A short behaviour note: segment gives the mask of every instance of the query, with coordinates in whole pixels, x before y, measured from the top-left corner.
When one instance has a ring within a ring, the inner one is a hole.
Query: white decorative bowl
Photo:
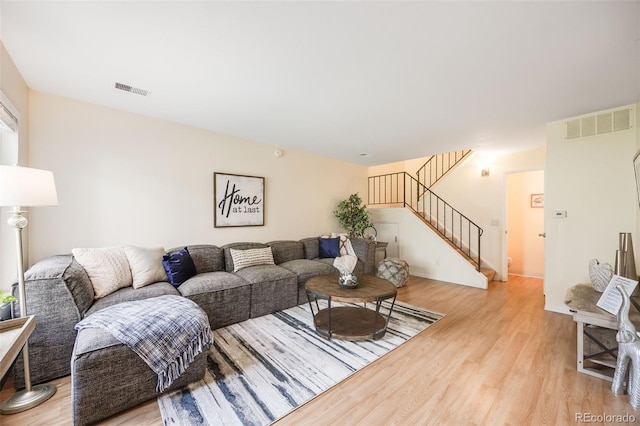
[[[339,278],[339,284],[341,287],[348,288],[353,288],[357,287],[358,283],[357,278],[355,275],[351,274],[344,274],[346,275],[341,275]]]

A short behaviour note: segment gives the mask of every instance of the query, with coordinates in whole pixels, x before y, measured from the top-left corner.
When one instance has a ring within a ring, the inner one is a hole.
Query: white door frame
[[[507,246],[507,229],[508,225],[507,220],[508,206],[508,202],[507,179],[509,174],[521,173],[539,171],[545,172],[545,185],[546,183],[546,173],[544,167],[535,167],[533,168],[528,168],[508,170],[503,172],[503,203],[502,222],[503,226],[502,230],[501,253],[501,270],[500,272],[502,281],[507,281],[508,277]],[[545,251],[545,257],[546,255],[546,249]]]

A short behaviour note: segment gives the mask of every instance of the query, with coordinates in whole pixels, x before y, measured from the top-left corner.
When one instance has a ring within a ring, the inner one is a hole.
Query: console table
[[[567,290],[564,303],[570,310],[577,325],[577,370],[588,375],[611,381],[615,370],[617,355],[617,344],[616,340],[617,326],[617,317],[595,305],[603,293],[595,291],[590,284],[578,284]],[[632,309],[629,315],[632,322],[640,331],[640,311]]]

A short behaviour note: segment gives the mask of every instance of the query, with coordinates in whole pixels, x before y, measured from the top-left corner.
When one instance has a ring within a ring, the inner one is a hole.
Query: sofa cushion
[[[210,272],[225,271],[224,253],[222,248],[214,245],[187,245],[187,248],[193,261],[194,262],[197,274]],[[178,251],[185,246],[175,248],[171,248],[168,252],[173,252]]]
[[[311,237],[300,240],[304,247],[304,254],[306,259],[315,259],[319,258],[319,242],[317,237]]]
[[[250,316],[253,318],[291,307],[297,305],[298,293],[298,278],[294,273],[278,265],[261,265],[245,268],[235,273],[251,284],[251,299]]]
[[[261,248],[265,248],[269,247],[265,244],[252,242],[238,242],[236,243],[231,243],[223,246],[224,253],[225,269],[228,272],[233,272],[235,268],[234,265],[232,256],[230,251],[232,248],[238,250],[243,250]]]
[[[251,291],[250,284],[235,274],[221,271],[198,274],[185,282],[177,289],[183,296],[195,302],[207,313],[212,330],[222,327],[243,321],[250,317]]]
[[[332,266],[332,264],[315,260],[301,259],[294,259],[278,265],[296,274],[298,278],[298,283],[305,283],[310,278],[321,275],[335,275],[339,273],[337,269]]]
[[[332,238],[327,238],[319,237],[319,258],[331,258],[340,257],[340,237]]]
[[[245,268],[240,270],[235,273],[246,281],[251,284],[269,281],[275,281],[294,278],[297,283],[297,278],[294,273],[278,265],[258,265]]]
[[[157,398],[160,394],[156,392],[157,376],[138,355],[126,346],[117,341],[109,332],[101,329],[86,329],[78,332],[70,363],[71,371],[71,408],[74,425],[81,426],[92,424],[148,400]],[[207,357],[206,353],[200,353],[182,375],[173,382],[167,393],[182,388],[195,381],[202,379],[206,371]]]
[[[234,272],[236,272],[247,267],[261,265],[273,265],[274,263],[273,255],[270,246],[265,248],[260,248],[241,250],[231,248],[230,251],[234,265]]]
[[[333,266],[334,258],[319,258],[317,259],[313,259],[314,261],[319,262],[324,264]]]
[[[133,280],[133,287],[137,289],[150,284],[157,282],[167,281],[167,275],[162,262],[165,251],[162,247],[155,248],[139,247],[128,245],[124,245],[124,250],[128,260]]]
[[[122,247],[107,247],[103,248],[74,248],[72,251],[73,255],[79,264],[85,269],[94,289],[96,299],[101,298],[121,288],[132,285],[132,277],[127,257]]]
[[[304,246],[302,242],[298,241],[292,241],[283,240],[279,241],[274,241],[266,243],[271,247],[275,263],[278,264],[292,260],[297,259],[304,259]]]
[[[159,282],[137,289],[130,286],[125,288],[120,289],[115,292],[95,301],[91,308],[87,311],[85,316],[89,315],[105,307],[129,301],[148,299],[147,298],[165,295],[179,295],[180,293],[172,285],[167,282]]]
[[[221,290],[244,286],[248,286],[250,284],[239,276],[235,274],[222,271],[212,272],[199,274],[185,281],[178,289],[178,291],[181,295],[186,297],[198,294],[209,293]]]
[[[188,249],[185,247],[178,251],[167,254],[163,256],[162,261],[165,270],[169,281],[172,285],[176,287],[178,286],[188,279],[196,275],[196,270],[195,265],[189,253]]]

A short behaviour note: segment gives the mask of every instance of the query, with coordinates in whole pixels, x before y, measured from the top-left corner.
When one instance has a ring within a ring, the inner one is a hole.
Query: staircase
[[[478,271],[486,276],[489,282],[493,280],[496,272],[491,269],[482,267],[481,254],[481,238],[483,231],[479,226],[432,191],[432,187],[457,165],[471,154],[472,150],[462,150],[449,153],[440,154],[430,157],[418,171],[415,178],[406,172],[401,172],[369,177],[368,205],[374,207],[403,207],[408,209],[414,214],[427,226],[439,235]]]
[[[472,150],[461,150],[435,155],[430,157],[420,169],[416,172],[417,180],[429,189],[457,165],[469,155],[472,153]]]

